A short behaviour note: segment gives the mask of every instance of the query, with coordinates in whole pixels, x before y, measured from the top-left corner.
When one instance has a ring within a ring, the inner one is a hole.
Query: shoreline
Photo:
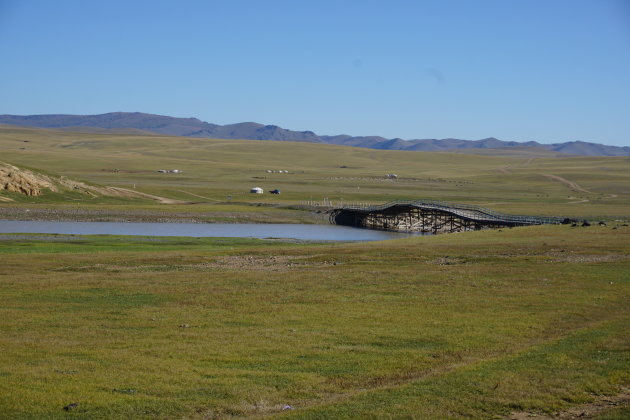
[[[274,223],[293,224],[329,224],[326,214],[312,211],[299,213],[288,209],[279,213],[255,212],[186,212],[178,211],[174,212],[156,210],[134,209],[123,210],[79,208],[73,209],[64,208],[12,207],[0,206],[0,220],[23,221],[80,222],[104,222],[187,223],[210,224],[219,223],[238,224],[257,223],[270,224]]]

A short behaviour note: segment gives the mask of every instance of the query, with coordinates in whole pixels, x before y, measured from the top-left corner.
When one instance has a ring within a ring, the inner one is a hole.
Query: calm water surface
[[[288,238],[304,240],[355,241],[371,241],[401,238],[418,235],[414,233],[404,233],[379,231],[332,225],[282,224],[201,224],[179,223],[142,223],[100,222],[60,222],[38,221],[8,221],[0,220],[0,233],[34,233],[87,235],[100,234],[123,235],[158,236],[218,237],[278,238]]]

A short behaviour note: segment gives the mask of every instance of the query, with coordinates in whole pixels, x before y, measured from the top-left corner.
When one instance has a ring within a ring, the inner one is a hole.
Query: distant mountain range
[[[441,139],[426,139],[404,140],[399,138],[389,139],[377,136],[354,137],[349,135],[321,136],[311,131],[292,131],[273,125],[267,125],[251,122],[223,125],[212,124],[195,118],[180,118],[142,113],[115,112],[98,115],[68,115],[56,114],[23,116],[13,115],[0,115],[0,124],[62,129],[81,128],[95,128],[111,130],[118,133],[122,130],[137,131],[173,136],[231,139],[264,140],[310,142],[388,150],[423,151],[473,151],[477,149],[524,149],[546,151],[573,155],[596,156],[630,156],[630,147],[621,147],[578,141],[550,144],[541,144],[534,141],[524,142],[504,141],[494,138],[488,138],[479,140]]]

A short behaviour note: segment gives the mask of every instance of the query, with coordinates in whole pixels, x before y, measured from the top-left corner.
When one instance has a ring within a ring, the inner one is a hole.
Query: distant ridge
[[[164,135],[209,138],[257,140],[289,141],[322,143],[386,150],[425,151],[472,151],[476,149],[499,149],[522,148],[535,149],[573,155],[594,156],[630,156],[630,147],[621,147],[578,141],[550,144],[543,144],[533,141],[525,142],[503,141],[492,137],[479,140],[443,139],[426,139],[404,140],[399,138],[389,139],[378,136],[353,137],[348,135],[320,136],[311,131],[292,131],[273,125],[267,125],[251,122],[223,125],[212,124],[195,118],[180,118],[135,112],[114,112],[100,115],[73,115],[55,114],[22,116],[14,115],[0,115],[0,124],[4,124],[46,128],[87,128],[112,130],[116,132],[137,130]]]

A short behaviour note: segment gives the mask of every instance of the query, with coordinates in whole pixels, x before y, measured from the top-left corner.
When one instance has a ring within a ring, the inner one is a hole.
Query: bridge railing
[[[395,200],[379,205],[357,206],[348,205],[340,208],[344,210],[352,210],[364,213],[377,212],[385,210],[392,207],[409,206],[427,209],[429,208],[448,211],[459,215],[465,217],[476,220],[492,221],[525,224],[555,224],[560,223],[562,219],[554,217],[544,217],[506,214],[476,205],[468,204],[458,204],[441,201],[431,200]]]

